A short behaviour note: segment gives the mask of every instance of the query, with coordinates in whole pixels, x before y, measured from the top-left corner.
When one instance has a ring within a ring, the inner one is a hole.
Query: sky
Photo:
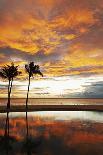
[[[66,98],[71,97],[102,98],[103,96],[103,0],[0,0],[0,68],[6,64],[10,64],[12,62],[19,66],[19,70],[21,70],[23,74],[14,80],[12,95],[12,97],[26,97],[27,86],[28,84],[28,76],[24,70],[24,66],[31,61],[34,61],[34,63],[40,65],[40,69],[44,75],[44,78],[37,76],[31,79],[30,97],[62,97]],[[0,79],[0,97],[7,97],[7,86],[8,82]]]

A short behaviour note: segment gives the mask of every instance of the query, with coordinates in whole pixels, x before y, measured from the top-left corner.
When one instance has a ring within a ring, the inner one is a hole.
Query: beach
[[[101,111],[102,113],[103,109],[103,105],[29,105],[28,108],[28,112],[37,111]],[[26,110],[25,106],[23,105],[18,106],[20,105],[14,105],[13,107],[12,105],[9,111],[12,112],[25,112]],[[4,113],[7,112],[6,107],[7,106],[0,106],[0,113]]]
[[[56,98],[30,98],[28,102],[28,111],[76,111],[80,110],[79,111],[83,110],[83,111],[87,110],[92,111],[90,110],[99,111],[103,111],[103,99],[77,99],[79,98],[72,99]],[[11,100],[11,106],[10,111],[13,112],[25,112],[25,99],[14,98],[12,99]],[[6,109],[7,99],[0,99],[0,112],[6,112]]]

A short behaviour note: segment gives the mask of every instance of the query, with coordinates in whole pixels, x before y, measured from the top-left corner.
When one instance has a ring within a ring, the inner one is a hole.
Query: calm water
[[[11,148],[13,148],[9,150],[9,154],[18,155],[25,155],[23,154],[30,155],[62,155],[103,155],[103,112],[84,111],[52,112],[48,111],[48,112],[43,111],[45,112],[30,112],[28,113],[29,133],[29,147],[25,147],[26,128],[25,117],[25,113],[10,113],[10,136],[14,137],[14,141],[10,141]],[[5,122],[6,114],[0,114],[0,132],[1,138],[4,134]],[[6,155],[5,151],[4,150],[0,148],[0,155]],[[0,143],[0,147],[1,145],[3,143]]]
[[[63,98],[59,99],[61,98],[55,99],[46,99],[48,98],[42,99],[43,98],[39,99],[29,99],[29,103],[28,104],[32,105],[36,104],[34,105],[38,104],[37,105],[43,104],[41,105],[45,104],[54,105],[52,104],[56,105],[54,104],[65,105],[70,105],[79,104],[77,105],[81,104],[83,105],[84,104],[88,105],[89,104],[96,105],[94,104],[99,105],[103,105],[103,99],[61,99]],[[27,99],[11,99],[11,104],[13,105],[17,104],[15,105],[20,105],[21,103],[21,105],[25,104],[25,100]],[[7,99],[0,99],[0,105],[6,105],[7,101]]]

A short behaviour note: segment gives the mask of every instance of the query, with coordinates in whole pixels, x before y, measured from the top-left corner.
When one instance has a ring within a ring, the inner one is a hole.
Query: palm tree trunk
[[[29,76],[29,80],[27,93],[26,104],[26,137],[28,140],[28,133],[29,135],[28,128],[28,112],[27,114],[28,110],[28,100],[29,94],[30,82],[30,74]]]
[[[10,98],[12,86],[13,80],[13,78],[12,78],[10,86],[9,95],[10,93],[9,98],[9,111],[11,106],[10,102],[11,98]],[[8,137],[9,135],[9,115],[8,117]]]
[[[10,103],[10,97],[12,86],[13,80],[13,78],[11,82],[9,79],[8,90],[8,97],[7,110],[7,116],[6,121],[5,134],[7,136],[9,136],[9,117]]]
[[[8,138],[9,134],[8,130],[9,122],[9,109],[8,109],[10,98],[10,81],[9,79],[8,90],[8,98],[7,107],[6,111],[7,109],[7,114],[5,128],[5,134],[4,135],[6,139],[5,138],[6,142],[5,140],[6,150],[6,154],[8,155],[9,151],[8,153],[9,142],[9,138],[8,140],[9,136]]]
[[[7,115],[6,119],[5,132],[5,136],[8,136],[8,126],[9,114],[9,110],[8,106],[9,108],[10,95],[10,81],[9,79],[8,90],[8,96],[7,109]]]

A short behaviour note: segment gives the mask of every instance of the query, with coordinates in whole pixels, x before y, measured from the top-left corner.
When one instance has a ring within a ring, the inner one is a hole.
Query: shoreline
[[[28,105],[28,112],[39,111],[98,111],[103,112],[103,105]],[[12,105],[10,109],[10,112],[26,112],[26,110],[25,105]],[[6,106],[0,106],[0,113],[6,113],[7,111]]]

